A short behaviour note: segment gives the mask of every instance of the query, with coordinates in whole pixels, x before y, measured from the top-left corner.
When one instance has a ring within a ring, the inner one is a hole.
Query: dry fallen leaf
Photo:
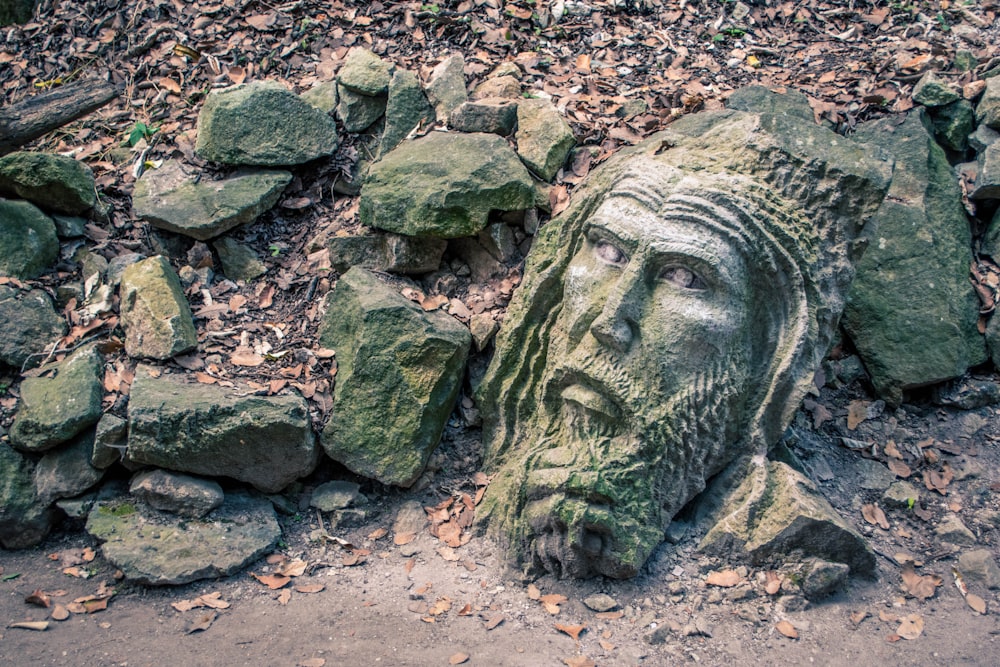
[[[308,584],[294,585],[293,588],[296,592],[307,594],[313,594],[321,592],[325,589],[325,585],[321,583],[314,583],[312,584]]]
[[[540,589],[534,584],[529,584],[527,588],[527,595],[529,599],[534,600],[539,600],[541,596]]]
[[[883,510],[876,504],[866,504],[861,507],[863,517],[868,524],[876,525],[885,530],[890,528],[887,518]]]
[[[624,617],[624,610],[617,610],[619,611],[599,612],[595,613],[595,617],[602,620],[617,620]]]
[[[291,596],[291,589],[283,589],[280,593],[277,599],[279,605],[283,606],[287,605],[290,600]]]
[[[457,665],[462,664],[468,661],[470,657],[468,654],[459,652],[452,655],[449,659],[449,665]]]
[[[586,629],[586,625],[569,625],[557,623],[554,627],[560,632],[565,633],[573,639],[578,640],[581,633]]]
[[[987,612],[987,604],[981,597],[973,593],[969,593],[965,597],[968,606],[981,615],[985,615]]]
[[[42,589],[37,589],[32,593],[24,598],[25,603],[45,608],[49,608],[51,605],[51,601],[48,595]]]
[[[380,539],[388,534],[388,530],[385,528],[379,528],[368,534],[367,538],[371,540],[376,540]]]
[[[921,600],[927,599],[934,596],[937,587],[942,585],[942,579],[940,576],[933,574],[923,576],[916,574],[914,563],[907,561],[902,565],[901,574],[903,586],[902,587],[905,592],[914,597]]]
[[[564,658],[563,661],[567,667],[596,667],[596,663],[589,658],[581,655],[568,658]]]
[[[488,631],[494,629],[505,621],[506,617],[502,614],[495,614],[485,619],[484,627]]]
[[[848,405],[847,426],[849,430],[853,430],[867,418],[869,402],[865,401],[853,401]]]
[[[207,630],[211,626],[219,613],[213,610],[204,613],[200,615],[186,626],[185,630],[185,634],[191,634],[195,632],[203,631]]]
[[[416,536],[416,533],[410,532],[403,533],[396,533],[393,540],[394,544],[398,546],[406,545],[414,540]]]
[[[281,567],[276,570],[276,574],[288,577],[295,577],[300,576],[304,573],[308,566],[306,562],[300,559],[296,559],[285,563]]]
[[[459,554],[451,547],[447,546],[443,546],[436,550],[439,555],[446,561],[452,562],[460,560]]]
[[[771,571],[767,571],[765,574],[766,579],[765,588],[765,592],[769,595],[775,595],[780,591],[781,585],[781,577],[777,572]]]
[[[741,579],[740,575],[735,570],[726,570],[722,571],[712,571],[706,578],[706,584],[721,587],[733,587],[740,583]]]
[[[798,639],[798,633],[794,626],[788,620],[782,620],[775,624],[775,629],[783,635],[791,639]]]
[[[910,614],[902,619],[899,627],[896,632],[900,637],[909,640],[913,640],[919,637],[922,633],[924,625],[922,616],[918,614]]]
[[[866,610],[860,610],[862,611],[857,611],[850,614],[850,619],[853,625],[857,626],[867,618],[870,616],[869,612]]]
[[[909,477],[912,473],[910,467],[901,461],[894,459],[890,459],[887,463],[889,470],[896,476],[904,479]]]
[[[273,590],[279,589],[287,585],[291,581],[290,577],[278,574],[258,575],[254,573],[250,574],[261,583]]]
[[[33,630],[38,631],[43,631],[48,629],[49,625],[48,621],[25,621],[19,622],[12,623],[7,626],[9,628],[16,628]]]

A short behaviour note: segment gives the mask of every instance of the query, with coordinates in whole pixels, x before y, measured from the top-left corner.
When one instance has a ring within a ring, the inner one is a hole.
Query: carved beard
[[[708,479],[736,457],[739,438],[730,417],[743,411],[739,401],[745,387],[745,359],[729,357],[692,380],[682,392],[667,398],[659,388],[638,380],[605,353],[587,354],[585,363],[561,366],[546,375],[544,434],[524,456],[510,462],[506,478],[524,490],[524,505],[510,540],[517,545],[524,559],[558,576],[585,577],[599,574],[619,579],[634,576],[660,542],[671,519],[690,499],[703,490]]]

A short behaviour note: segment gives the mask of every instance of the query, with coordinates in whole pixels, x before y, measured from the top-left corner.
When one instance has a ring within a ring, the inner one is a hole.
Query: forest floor
[[[805,604],[794,592],[794,575],[779,562],[752,566],[696,553],[697,528],[658,549],[641,575],[629,581],[527,579],[505,567],[489,540],[477,537],[454,549],[425,529],[411,535],[393,529],[399,509],[412,502],[449,514],[477,491],[480,433],[458,416],[449,428],[431,470],[414,490],[391,489],[358,479],[370,501],[366,518],[334,526],[306,508],[281,518],[285,534],[275,555],[230,578],[155,589],[121,582],[80,527],[68,521],[39,548],[0,554],[0,663],[50,665],[443,665],[828,664],[992,664],[1000,595],[966,576],[963,594],[952,571],[962,554],[981,548],[1000,556],[1000,459],[997,408],[961,410],[935,403],[931,392],[909,396],[901,409],[886,409],[859,384],[824,391],[797,417],[794,450],[835,509],[870,538],[878,553],[878,571],[823,600]],[[350,46],[361,45],[423,76],[450,52],[465,55],[470,88],[504,60],[518,63],[531,94],[549,97],[566,115],[580,144],[595,145],[605,156],[665,126],[682,114],[719,107],[730,91],[752,82],[806,92],[818,119],[848,133],[859,121],[911,109],[910,91],[923,72],[932,68],[958,87],[974,83],[998,63],[997,3],[799,1],[758,3],[450,0],[436,3],[331,1],[181,0],[43,0],[31,24],[0,29],[0,103],[8,103],[85,76],[110,76],[124,94],[103,109],[31,144],[76,156],[93,167],[108,215],[88,226],[84,245],[109,259],[128,252],[164,252],[195,267],[215,261],[206,245],[154,232],[135,218],[130,205],[136,165],[176,156],[208,169],[192,152],[195,120],[207,91],[242,81],[278,79],[299,92],[332,77]],[[333,285],[315,239],[356,227],[357,198],[341,196],[332,187],[357,144],[349,136],[329,164],[301,167],[278,208],[235,234],[262,255],[270,271],[255,283],[190,294],[201,333],[210,325],[241,333],[178,361],[184,368],[269,389],[292,378],[309,397],[318,425],[329,411],[329,377],[296,374],[294,354],[248,367],[233,356],[247,346],[315,347],[316,302]],[[106,408],[123,414],[134,363],[123,354],[114,312],[93,322],[76,322],[66,345],[100,333],[108,365]],[[500,319],[510,290],[458,280],[412,283],[430,295],[443,283],[472,310],[492,309]],[[884,485],[905,473],[922,494],[914,507],[889,508],[882,500]],[[295,506],[319,483],[351,475],[329,463],[285,495]],[[9,426],[20,376],[1,371],[0,428]],[[975,544],[954,546],[938,533],[942,521],[954,515],[974,533]],[[68,245],[58,271],[32,283],[50,289],[80,277]],[[594,593],[608,593],[618,605],[608,612],[593,612],[582,601]],[[570,193],[581,175],[568,170],[557,178],[557,192]],[[964,73],[953,65],[958,51],[970,51],[979,64]],[[277,571],[299,573],[277,590],[265,585]],[[724,588],[707,581],[713,571],[735,584]],[[314,539],[321,528],[340,540]],[[902,553],[921,564],[907,571]],[[280,341],[274,338],[274,324],[286,325]]]

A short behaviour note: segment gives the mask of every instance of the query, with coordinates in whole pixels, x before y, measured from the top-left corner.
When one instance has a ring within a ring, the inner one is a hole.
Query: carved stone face
[[[724,462],[719,458],[735,431],[730,415],[744,390],[749,329],[747,265],[739,248],[709,225],[701,226],[684,204],[635,195],[641,188],[626,182],[606,199],[583,226],[583,240],[567,267],[562,302],[542,376],[543,416],[507,472],[522,478],[533,560],[545,568],[569,576],[606,575],[620,577],[634,575],[657,543],[670,519]]]
[[[562,576],[623,578],[636,574],[660,542],[671,519],[724,468],[761,460],[789,423],[836,328],[864,224],[883,196],[889,168],[834,134],[793,117],[728,111],[690,116],[594,170],[568,210],[540,230],[478,394],[484,418],[485,468],[492,480],[477,511],[477,521],[498,538],[512,560]]]

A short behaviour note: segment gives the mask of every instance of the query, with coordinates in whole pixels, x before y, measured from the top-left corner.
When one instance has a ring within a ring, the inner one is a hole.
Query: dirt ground
[[[312,509],[281,517],[286,533],[276,553],[287,557],[283,563],[271,557],[230,578],[155,589],[116,581],[114,569],[99,556],[82,567],[87,579],[65,575],[59,556],[97,544],[70,524],[37,549],[0,553],[0,634],[0,664],[67,665],[320,665],[357,664],[619,665],[700,663],[712,665],[995,664],[1000,597],[980,582],[964,576],[967,592],[986,601],[986,615],[973,610],[956,585],[953,570],[962,551],[986,548],[997,556],[998,423],[994,406],[960,411],[919,396],[898,410],[886,409],[854,387],[825,391],[796,418],[792,450],[845,519],[869,537],[879,559],[874,579],[857,578],[828,598],[807,603],[796,592],[794,562],[751,565],[697,553],[697,524],[675,544],[664,544],[637,579],[565,581],[525,576],[505,566],[491,541],[478,536],[451,552],[426,529],[403,545],[391,529],[398,510],[406,500],[433,507],[454,494],[472,492],[478,443],[476,431],[450,430],[436,460],[440,467],[420,492],[361,486],[370,500],[367,518],[335,527],[326,515],[322,528],[355,547],[352,552],[329,540],[309,541],[320,523]],[[906,464],[922,500],[912,508],[886,508],[880,489],[893,477],[884,464],[890,457]],[[917,575],[942,581],[924,601],[909,595],[901,577],[900,552],[918,561]],[[64,622],[50,619],[55,607],[99,592],[114,589],[105,610],[71,614]],[[957,547],[942,540],[935,530],[949,514],[959,517],[975,535],[976,543]],[[300,559],[306,570],[281,589],[271,590],[251,575],[272,573]],[[322,469],[288,500],[299,502],[316,482],[350,476],[333,467]],[[179,612],[172,605],[215,593],[229,608],[199,607]],[[603,614],[587,608],[582,600],[596,593],[609,594],[619,606]],[[884,508],[889,530],[867,523],[860,509],[870,503]],[[707,584],[707,575],[732,568],[740,582],[730,589]],[[936,470],[944,476],[944,493],[929,490],[922,477]],[[908,617],[923,626],[918,637],[904,640],[901,624]],[[26,598],[39,590],[49,594],[50,609],[27,603]],[[850,409],[864,408],[868,417],[848,430],[847,417]],[[45,631],[11,627],[16,622],[49,620]],[[784,579],[780,591],[767,594],[768,571]]]

